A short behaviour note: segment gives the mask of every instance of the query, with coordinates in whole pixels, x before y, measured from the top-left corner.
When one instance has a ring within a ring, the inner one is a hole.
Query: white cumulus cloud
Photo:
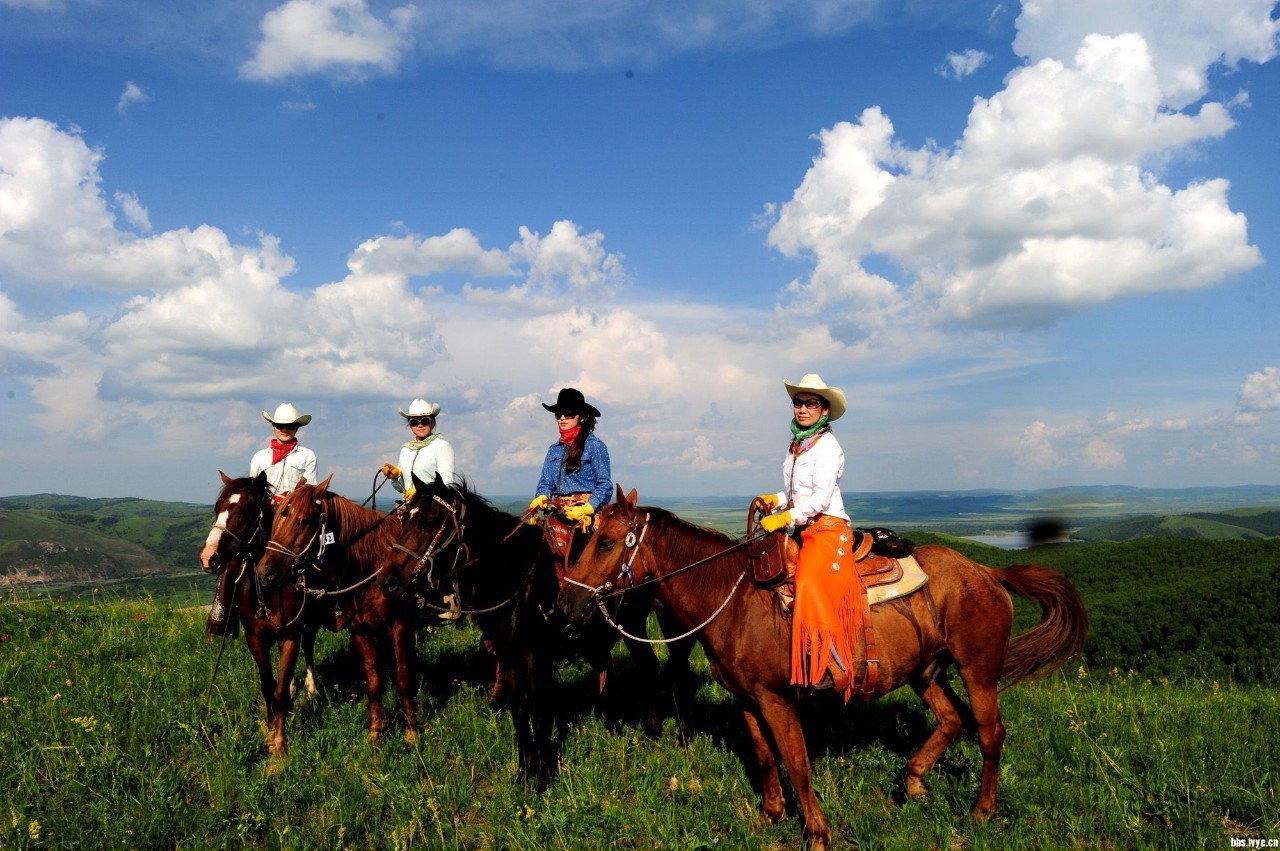
[[[1207,102],[1193,112],[1172,111],[1163,101],[1148,45],[1136,34],[1091,36],[1080,42],[1071,65],[1049,58],[1010,73],[1002,92],[976,100],[963,136],[952,148],[909,148],[895,141],[892,123],[878,107],[868,107],[856,121],[840,123],[818,134],[821,150],[793,197],[781,206],[767,240],[785,255],[812,259],[812,271],[786,289],[789,309],[828,317],[846,339],[873,336],[892,320],[908,319],[918,326],[1034,327],[1085,307],[1143,293],[1188,291],[1213,286],[1262,262],[1258,249],[1249,243],[1245,217],[1229,209],[1226,180],[1204,179],[1179,188],[1162,183],[1154,167],[1194,146],[1221,138],[1234,124],[1225,105]]]
[[[251,80],[274,81],[296,76],[320,74],[346,79],[357,79],[393,73],[413,44],[412,27],[417,10],[409,4],[390,11],[387,21],[380,19],[370,11],[366,0],[289,0],[265,14],[260,25],[262,36],[253,57],[241,66],[241,76]]]

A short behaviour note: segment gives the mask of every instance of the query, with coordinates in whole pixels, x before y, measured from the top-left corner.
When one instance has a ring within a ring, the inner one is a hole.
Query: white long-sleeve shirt
[[[250,469],[250,476],[255,477],[262,472],[266,471],[268,482],[277,496],[292,491],[304,475],[309,484],[317,484],[317,459],[314,452],[297,444],[280,462],[272,464],[273,450],[269,447],[260,450],[251,458]]]
[[[407,444],[400,450],[398,466],[402,474],[400,478],[391,480],[396,491],[403,492],[408,487],[412,487],[412,474],[416,474],[423,483],[431,483],[438,472],[446,485],[455,484],[454,452],[448,441],[441,437],[437,437],[421,449],[413,449]]]
[[[800,526],[810,523],[820,515],[825,514],[848,520],[839,486],[844,466],[844,453],[834,434],[827,431],[808,450],[798,456],[787,453],[783,463],[783,490],[778,493],[778,510],[790,509],[793,524]]]

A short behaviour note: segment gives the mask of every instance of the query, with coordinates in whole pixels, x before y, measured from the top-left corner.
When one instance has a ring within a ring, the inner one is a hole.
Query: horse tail
[[[1039,603],[1043,617],[1036,626],[1015,636],[1009,644],[1002,676],[1003,688],[1024,681],[1040,679],[1052,673],[1082,652],[1088,629],[1087,609],[1077,589],[1060,573],[1040,565],[1017,565],[1003,569],[987,568],[995,579],[1006,588],[1029,600]]]

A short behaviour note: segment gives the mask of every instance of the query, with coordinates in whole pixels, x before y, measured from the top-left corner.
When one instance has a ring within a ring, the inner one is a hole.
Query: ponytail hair
[[[589,435],[593,433],[597,420],[595,416],[583,413],[580,420],[580,431],[573,443],[568,449],[565,459],[564,468],[567,473],[576,473],[581,469],[584,450],[586,441]]]

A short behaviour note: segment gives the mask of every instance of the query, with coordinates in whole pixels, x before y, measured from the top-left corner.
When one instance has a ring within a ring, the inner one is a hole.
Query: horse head
[[[331,475],[320,483],[312,486],[303,478],[276,508],[270,536],[256,570],[259,581],[264,588],[277,588],[289,581],[300,581],[306,566],[315,564],[322,557],[328,540],[326,500]]]
[[[637,558],[648,521],[648,514],[638,506],[638,495],[634,488],[625,496],[620,485],[616,485],[616,499],[597,515],[595,532],[566,577],[557,601],[559,607],[572,622],[581,622],[591,615],[604,595],[616,589],[629,587],[647,577],[647,570]]]
[[[220,471],[224,487],[214,506],[215,519],[200,555],[201,568],[208,574],[219,574],[233,561],[253,560],[261,551],[272,521],[272,506],[266,474],[261,472],[257,477],[232,478]]]
[[[403,509],[401,531],[380,572],[378,583],[384,592],[393,597],[401,597],[415,591],[422,592],[434,588],[441,578],[436,572],[436,560],[442,555],[459,555],[462,545],[463,522],[466,512],[466,494],[462,489],[446,484],[438,473],[432,482],[424,482],[412,473],[414,493]]]

